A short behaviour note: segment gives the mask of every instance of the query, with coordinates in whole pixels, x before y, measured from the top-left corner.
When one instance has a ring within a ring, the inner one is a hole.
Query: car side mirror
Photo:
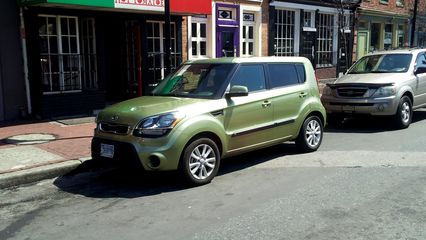
[[[235,97],[248,96],[248,88],[245,86],[236,85],[232,86],[229,92],[225,94],[225,97],[228,98]]]
[[[415,75],[419,74],[426,73],[426,67],[417,67],[414,72]]]

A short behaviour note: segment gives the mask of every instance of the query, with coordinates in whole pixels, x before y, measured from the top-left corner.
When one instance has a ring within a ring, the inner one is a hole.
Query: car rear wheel
[[[316,116],[311,116],[306,119],[305,120],[300,131],[297,139],[296,140],[296,144],[299,149],[303,152],[312,152],[317,150],[321,144],[323,136],[323,125],[320,119]]]
[[[403,96],[400,100],[397,112],[395,116],[394,115],[395,123],[396,127],[399,129],[407,128],[411,123],[412,119],[412,113],[413,115],[412,108],[412,103],[409,97],[405,96]]]
[[[219,168],[220,162],[220,154],[217,146],[215,142],[208,138],[200,138],[191,142],[184,150],[182,158],[180,164],[180,171],[186,181],[187,182],[192,185],[201,185],[209,183],[217,174]]]

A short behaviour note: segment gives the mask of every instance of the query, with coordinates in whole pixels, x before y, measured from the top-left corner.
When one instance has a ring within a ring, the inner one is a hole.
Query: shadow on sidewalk
[[[113,167],[111,164],[102,163],[94,160],[90,160],[83,163],[80,167],[69,174],[56,179],[54,183],[58,188],[65,192],[82,195],[94,198],[135,198],[155,195],[163,193],[184,190],[192,188],[184,183],[176,171],[170,172],[149,172],[141,170],[118,168]],[[221,164],[218,175],[210,184],[215,184],[215,182],[221,175],[230,174],[283,156],[297,154],[297,149],[293,143],[286,143],[276,146],[230,158],[224,159]],[[208,187],[208,185],[200,187]]]

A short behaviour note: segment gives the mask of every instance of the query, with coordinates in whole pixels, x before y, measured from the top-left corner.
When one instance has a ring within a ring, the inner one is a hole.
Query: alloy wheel
[[[206,144],[201,144],[197,146],[196,146],[192,152],[191,153],[189,161],[189,169],[192,175],[195,179],[202,180],[207,178],[211,175],[215,168],[216,162],[216,156],[215,152],[212,147]]]
[[[309,144],[310,147],[314,148],[320,143],[322,134],[321,126],[319,122],[315,119],[313,119],[307,124],[305,136],[308,144]]]
[[[408,102],[404,102],[401,107],[401,117],[403,122],[406,123],[410,120],[410,116],[411,112],[410,106]]]

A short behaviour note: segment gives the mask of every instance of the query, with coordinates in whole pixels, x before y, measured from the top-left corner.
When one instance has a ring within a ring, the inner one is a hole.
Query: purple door
[[[217,19],[216,20],[216,57],[239,57],[239,5],[227,4],[221,3],[217,3],[216,6]]]
[[[218,27],[217,35],[216,56],[217,57],[238,57],[239,55],[239,34],[238,27]]]

